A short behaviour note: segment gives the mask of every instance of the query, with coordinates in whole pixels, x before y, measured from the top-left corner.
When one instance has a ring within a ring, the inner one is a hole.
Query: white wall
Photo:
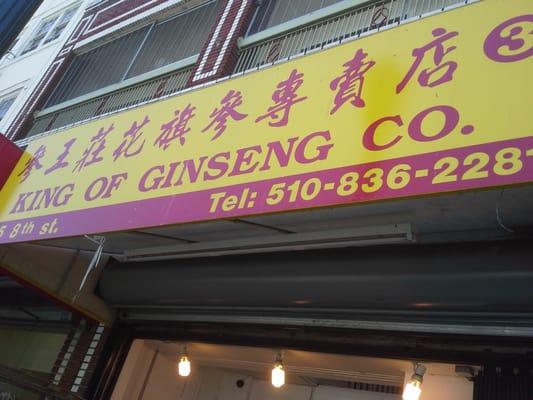
[[[368,391],[364,391],[329,387],[325,386],[320,386],[314,389],[312,400],[400,400],[401,396],[384,393],[377,393]]]
[[[177,356],[158,350],[147,342],[137,339],[133,344],[112,396],[112,400],[129,400],[133,399],[150,400],[295,400],[400,400],[402,395],[397,395],[355,390],[329,386],[320,386],[287,384],[281,389],[274,389],[268,380],[268,371],[259,375],[255,372],[237,371],[211,366],[198,366],[193,360],[191,377],[185,378],[178,377],[176,371]],[[421,400],[471,400],[473,396],[473,384],[465,379],[454,374],[454,365],[426,363],[428,370],[424,378]],[[240,387],[236,384],[237,380],[242,380],[244,384]],[[405,374],[407,379],[412,372],[406,370]],[[150,372],[150,365],[155,356],[155,361]],[[143,397],[139,397],[144,385]],[[395,366],[395,360],[390,364]],[[407,366],[412,365],[406,361]]]
[[[473,383],[469,381],[465,378],[449,376],[444,376],[428,374],[424,375],[423,387],[422,385],[423,390],[419,400],[469,400],[473,399]]]
[[[273,387],[270,382],[254,380],[250,395],[246,400],[307,400],[311,399],[313,389],[311,387],[299,385],[287,384],[278,389]]]
[[[149,367],[149,363],[154,353],[147,348],[142,340],[135,340],[132,344],[129,352],[118,380],[115,386],[114,392],[112,396],[112,400],[125,399],[136,399],[142,385],[142,377],[146,376]]]
[[[39,8],[29,21],[23,30],[16,45],[12,50],[14,54],[18,55],[22,49],[35,32],[42,20],[59,12],[75,4],[80,4],[79,9],[59,38],[21,56],[5,55],[0,61],[0,98],[15,92],[19,92],[18,96],[8,112],[0,122],[0,132],[4,133],[7,128],[15,117],[18,111],[29,97],[34,88],[56,56],[82,16],[86,0],[44,0]]]
[[[466,379],[455,374],[455,366],[448,364],[424,363],[427,369],[423,379],[422,392],[419,400],[473,400],[473,383]],[[412,369],[405,371],[405,382],[407,382],[413,373]]]

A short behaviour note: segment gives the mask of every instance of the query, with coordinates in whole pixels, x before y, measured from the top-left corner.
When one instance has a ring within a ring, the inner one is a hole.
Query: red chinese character
[[[71,148],[76,141],[78,139],[74,138],[64,144],[64,150],[62,154],[58,156],[56,163],[49,168],[45,171],[45,175],[47,175],[52,172],[58,169],[61,169],[66,167],[69,165],[68,161],[65,161],[68,156],[70,152]]]
[[[39,170],[43,167],[40,161],[46,152],[46,146],[41,145],[34,154],[26,163],[23,170],[18,175],[18,177],[22,176],[20,183],[24,182],[28,178],[31,173],[33,169]]]
[[[443,43],[448,40],[458,35],[458,32],[447,32],[445,28],[437,28],[432,31],[432,35],[437,38],[422,47],[413,49],[412,54],[415,59],[407,74],[400,83],[396,86],[396,93],[400,93],[415,73],[422,62],[426,53],[433,50],[433,61],[436,67],[432,69],[429,68],[422,70],[418,76],[418,81],[421,86],[433,87],[452,80],[453,74],[457,68],[457,63],[453,61],[443,62],[444,57],[451,52],[456,49],[456,46],[451,46],[445,49]],[[433,74],[437,74],[436,78]]]
[[[331,116],[333,114],[348,101],[355,107],[365,107],[365,102],[362,98],[362,91],[365,79],[364,74],[375,65],[375,61],[369,61],[365,62],[365,58],[369,55],[359,48],[355,53],[352,59],[343,64],[345,68],[342,74],[330,82],[330,90],[337,90],[334,101],[334,106],[330,112]]]
[[[161,125],[161,135],[155,140],[154,144],[165,150],[169,147],[174,140],[178,139],[182,147],[185,143],[185,134],[189,132],[190,128],[186,126],[195,115],[193,112],[197,108],[189,104],[181,111],[177,109],[174,113],[176,117],[168,122]]]
[[[141,137],[143,133],[141,130],[150,120],[149,120],[148,116],[145,116],[143,121],[139,126],[135,120],[130,128],[130,129],[123,134],[124,139],[118,147],[114,150],[113,155],[113,159],[114,163],[122,154],[126,158],[134,156],[141,152],[145,143],[144,139],[141,144],[134,150],[132,148]]]
[[[105,129],[101,127],[97,134],[91,138],[91,142],[89,146],[85,149],[81,158],[77,161],[73,171],[77,170],[79,172],[84,168],[92,164],[97,163],[103,160],[103,157],[100,157],[100,153],[105,149],[106,136],[114,129],[114,124],[111,124],[109,128]]]
[[[248,115],[237,112],[236,108],[242,104],[242,96],[240,91],[230,90],[220,102],[221,106],[220,108],[215,108],[209,117],[213,119],[208,126],[201,131],[204,132],[208,131],[214,124],[215,136],[210,140],[214,140],[220,136],[227,128],[227,119],[230,118],[237,121],[244,119]]]
[[[287,80],[278,83],[277,88],[272,95],[272,99],[275,104],[268,108],[268,112],[255,120],[256,123],[266,118],[270,118],[275,121],[269,121],[269,125],[273,127],[287,126],[290,109],[293,105],[308,98],[306,97],[298,97],[296,92],[303,83],[303,78],[304,74],[297,71],[295,68],[290,74]],[[283,112],[280,117],[279,112]]]

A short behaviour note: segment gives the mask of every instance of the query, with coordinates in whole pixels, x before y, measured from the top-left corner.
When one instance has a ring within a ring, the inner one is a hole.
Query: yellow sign
[[[31,143],[0,194],[0,243],[32,240],[145,227],[279,211],[528,182],[533,182],[533,125],[530,114],[533,95],[530,89],[533,53],[533,18],[530,0],[486,0],[426,18],[248,74],[70,128]]]

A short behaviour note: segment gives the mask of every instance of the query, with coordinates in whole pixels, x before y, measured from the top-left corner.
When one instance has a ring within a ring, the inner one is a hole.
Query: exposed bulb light
[[[403,400],[418,400],[420,396],[422,391],[421,387],[423,380],[423,376],[426,371],[426,367],[421,364],[416,364],[414,368],[414,373],[408,383],[405,385],[402,397]]]
[[[191,364],[189,360],[185,350],[180,356],[179,358],[178,367],[178,375],[182,377],[187,377],[190,375],[191,371]]]
[[[274,387],[278,388],[282,387],[285,383],[285,372],[282,361],[282,356],[283,355],[279,354],[272,370],[271,382]]]
[[[421,384],[415,381],[411,381],[406,384],[406,385],[403,392],[403,397],[402,395],[403,400],[418,400],[420,396],[421,392]]]

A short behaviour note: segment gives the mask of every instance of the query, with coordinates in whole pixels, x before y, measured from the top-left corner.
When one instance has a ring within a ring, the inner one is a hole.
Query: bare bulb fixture
[[[278,388],[282,387],[285,383],[285,372],[282,360],[282,357],[280,353],[277,358],[273,368],[272,371],[271,381],[273,386],[277,388]]]
[[[406,385],[403,392],[403,397],[402,395],[403,400],[418,400],[420,396],[421,392],[421,385],[419,382],[415,381],[411,381],[406,384]]]
[[[186,354],[182,354],[179,359],[178,366],[178,372],[179,376],[183,377],[187,377],[190,375],[191,371],[191,364]]]
[[[405,385],[402,397],[405,400],[418,400],[421,394],[422,390],[423,375],[424,375],[426,371],[426,367],[421,364],[415,364],[414,373],[408,383]]]

